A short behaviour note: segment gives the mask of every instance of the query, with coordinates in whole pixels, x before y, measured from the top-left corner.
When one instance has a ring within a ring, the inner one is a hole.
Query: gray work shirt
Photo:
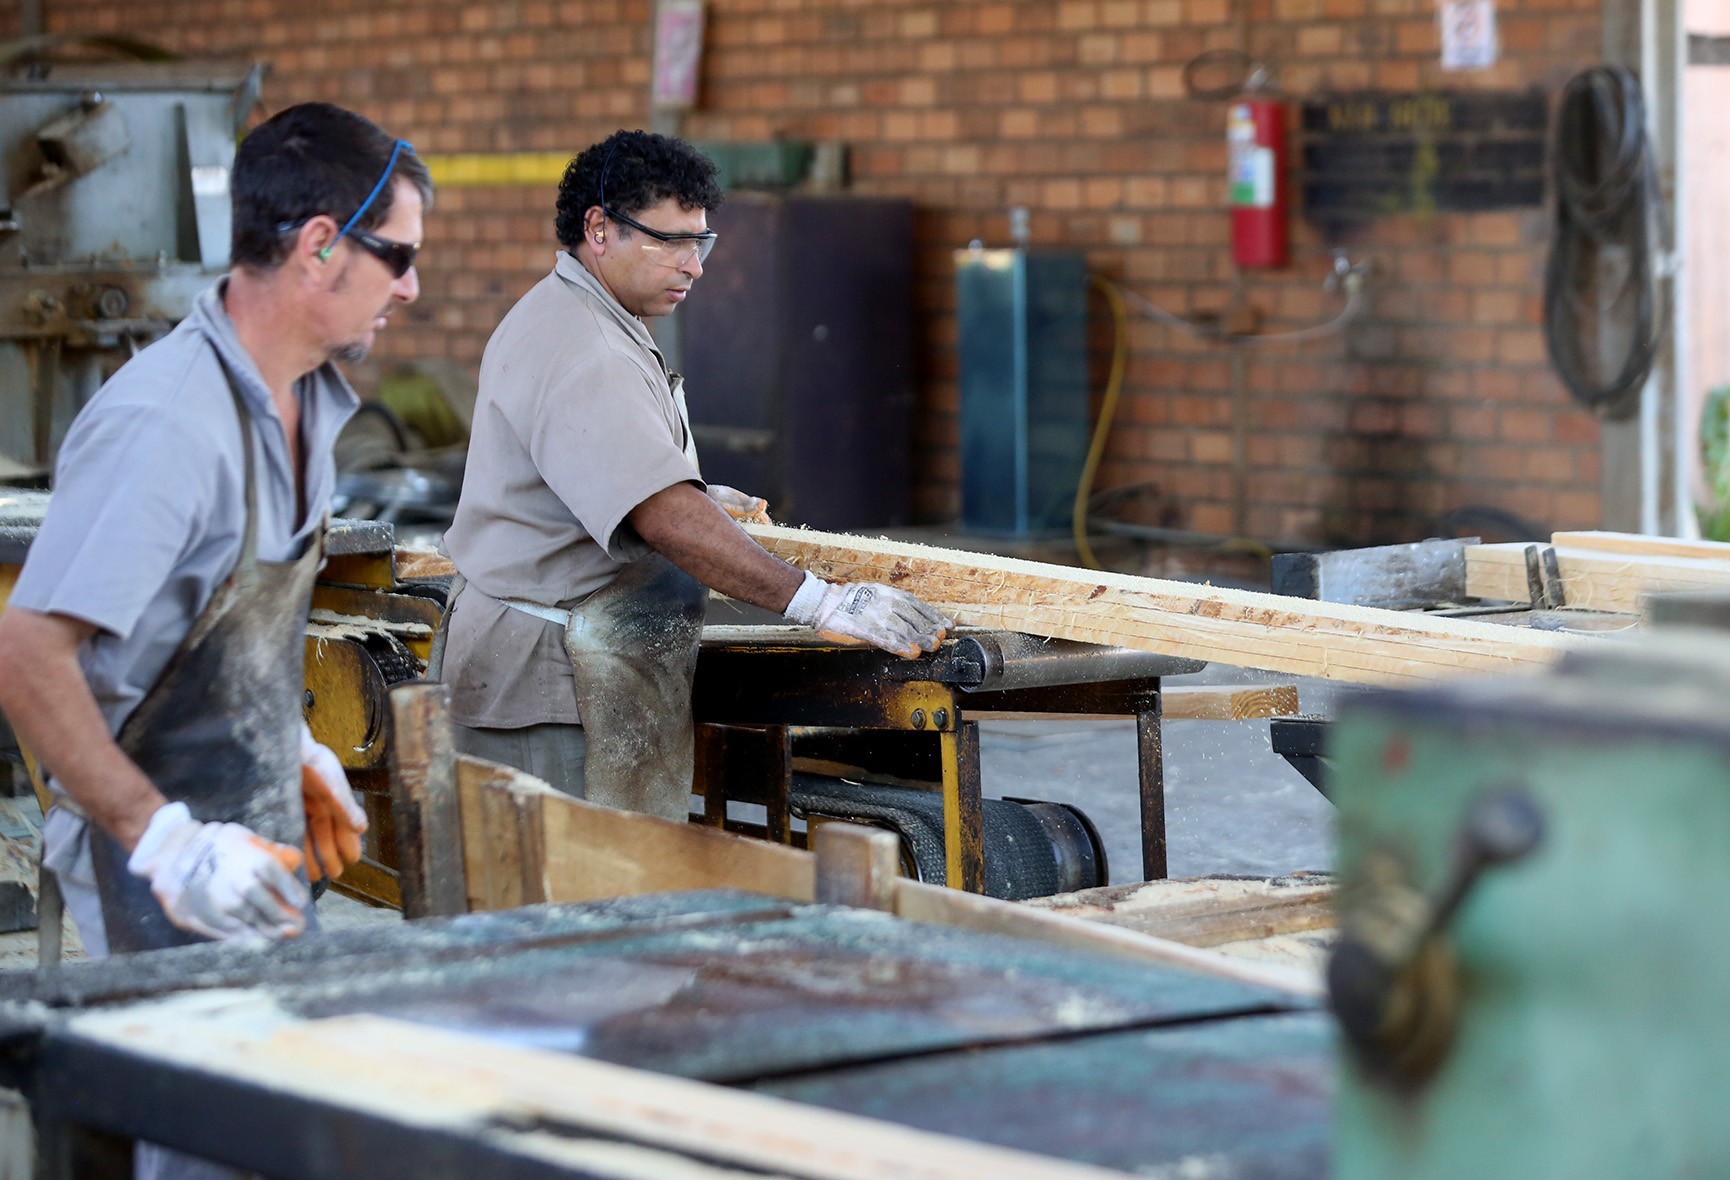
[[[112,734],[116,732],[154,682],[214,592],[240,559],[246,520],[244,456],[239,418],[218,353],[226,360],[251,418],[249,436],[256,463],[259,559],[281,562],[298,557],[327,511],[335,477],[331,448],[359,401],[339,372],[329,362],[297,381],[307,510],[301,515],[284,427],[270,393],[222,305],[226,280],[199,295],[189,316],[170,333],[125,364],[76,417],[60,450],[51,501],[10,600],[16,606],[78,618],[100,629],[80,650],[80,665]]]
[[[449,615],[442,678],[451,686],[453,718],[466,726],[502,728],[578,721],[571,673],[559,625],[507,608],[500,599],[519,599],[545,606],[569,606],[608,584],[626,564],[650,552],[626,521],[630,511],[654,494],[683,481],[702,486],[679,389],[645,325],[622,307],[574,257],[561,251],[552,272],[525,295],[502,321],[485,348],[461,500],[445,541],[446,550],[468,582]]]

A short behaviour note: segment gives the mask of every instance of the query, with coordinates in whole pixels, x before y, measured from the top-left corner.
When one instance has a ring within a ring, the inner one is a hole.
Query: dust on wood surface
[[[1094,571],[848,535],[770,526],[751,526],[746,530],[775,555],[829,580],[882,582],[909,591],[951,614],[958,623],[1117,646],[1246,667],[1365,684],[1420,684],[1465,673],[1539,671],[1592,639],[1478,622],[1313,601],[1271,594]]]

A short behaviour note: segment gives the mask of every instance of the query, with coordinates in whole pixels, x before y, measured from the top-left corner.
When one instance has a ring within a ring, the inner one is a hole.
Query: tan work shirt
[[[569,606],[608,584],[626,564],[650,552],[625,519],[632,510],[655,493],[680,482],[702,483],[679,390],[645,325],[622,308],[571,254],[560,252],[553,271],[517,302],[492,336],[484,353],[462,494],[444,546],[468,584],[450,613],[442,673],[452,692],[453,718],[463,725],[498,728],[579,721],[561,627],[505,606],[500,599],[519,599],[545,606]]]

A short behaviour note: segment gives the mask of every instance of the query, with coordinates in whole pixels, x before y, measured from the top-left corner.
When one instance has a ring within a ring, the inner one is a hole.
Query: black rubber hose
[[[1659,282],[1654,266],[1656,236],[1661,207],[1639,79],[1622,67],[1596,66],[1571,78],[1559,102],[1551,154],[1556,223],[1545,275],[1543,325],[1547,349],[1554,368],[1576,400],[1609,420],[1634,415],[1660,344]]]

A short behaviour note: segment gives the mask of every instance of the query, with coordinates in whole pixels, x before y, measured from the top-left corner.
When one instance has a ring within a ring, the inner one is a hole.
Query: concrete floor
[[[1333,808],[1297,771],[1270,749],[1268,721],[1166,721],[1164,735],[1169,874],[1176,877],[1228,874],[1268,876],[1303,870],[1329,871],[1333,864]],[[982,775],[987,795],[1045,799],[1079,806],[1102,832],[1114,884],[1141,880],[1135,726],[1131,721],[1013,721],[981,724]],[[1170,678],[1168,684],[1294,683],[1294,678],[1212,666],[1194,675]],[[1330,685],[1297,679],[1305,711],[1327,711],[1338,691]]]

